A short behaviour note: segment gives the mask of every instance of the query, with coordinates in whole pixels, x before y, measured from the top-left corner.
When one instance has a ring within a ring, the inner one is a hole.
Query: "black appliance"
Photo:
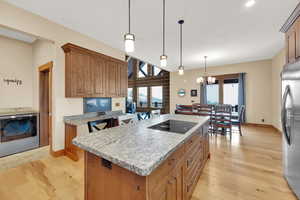
[[[111,98],[84,98],[83,101],[83,107],[84,113],[97,112],[102,112],[111,111],[112,109],[112,102]]]
[[[179,133],[180,134],[184,134],[194,127],[197,123],[182,121],[176,120],[168,120],[166,121],[147,128],[158,130],[169,132]]]

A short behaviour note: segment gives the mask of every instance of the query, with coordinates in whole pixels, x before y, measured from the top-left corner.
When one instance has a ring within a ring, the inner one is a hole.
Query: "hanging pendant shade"
[[[125,51],[128,53],[134,52],[135,50],[135,35],[131,33],[131,0],[128,0],[128,18],[129,32],[124,35],[124,39]]]
[[[184,20],[179,20],[178,23],[180,26],[180,66],[178,67],[178,71],[179,75],[183,75],[184,73],[184,66],[182,64],[182,50],[183,52],[182,47],[182,25],[184,24]]]
[[[165,53],[165,9],[166,11],[165,6],[165,0],[163,0],[163,20],[162,18],[163,24],[163,46],[162,44],[163,48],[163,53],[160,57],[160,63],[161,67],[166,67],[167,65],[167,55]]]

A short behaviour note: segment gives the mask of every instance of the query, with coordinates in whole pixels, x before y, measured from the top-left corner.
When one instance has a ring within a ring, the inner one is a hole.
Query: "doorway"
[[[40,147],[46,146],[50,145],[50,151],[52,154],[52,100],[52,74],[53,62],[50,62],[46,64],[39,67],[39,99],[40,121]]]

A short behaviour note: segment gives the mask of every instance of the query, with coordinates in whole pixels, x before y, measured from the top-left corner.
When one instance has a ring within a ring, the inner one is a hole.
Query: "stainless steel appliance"
[[[32,149],[39,147],[39,118],[37,113],[31,113],[29,114],[12,115],[0,116],[0,157],[2,157]]]
[[[300,200],[300,62],[294,64],[286,66],[283,71],[281,77],[282,75],[282,110],[281,117],[283,133],[284,137],[283,144],[283,155],[284,175],[290,187]]]

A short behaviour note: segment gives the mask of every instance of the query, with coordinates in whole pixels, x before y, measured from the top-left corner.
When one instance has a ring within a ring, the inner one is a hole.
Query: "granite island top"
[[[187,140],[191,137],[195,130],[196,130],[209,120],[209,117],[181,115],[163,115],[152,119],[141,121],[135,123],[103,130],[84,136],[77,137],[72,141],[75,145],[91,153],[110,161],[115,164],[141,176],[147,176],[151,174],[164,160]],[[168,120],[171,119],[192,122],[196,122],[197,124],[185,134],[180,134],[150,129],[148,127]]]

